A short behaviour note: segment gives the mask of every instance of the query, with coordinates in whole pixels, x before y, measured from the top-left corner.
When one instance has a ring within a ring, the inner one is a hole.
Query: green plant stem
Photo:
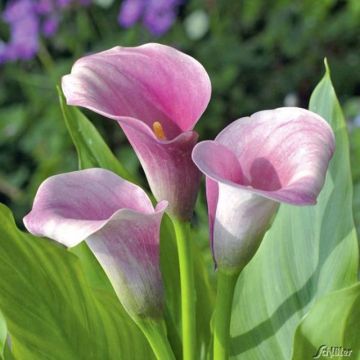
[[[229,351],[230,325],[232,307],[234,291],[237,279],[238,279],[239,273],[229,273],[219,270],[217,276],[217,292],[215,308],[214,335],[214,360],[227,360]]]
[[[147,319],[135,319],[135,321],[144,334],[148,341],[155,355],[158,360],[175,360],[175,357],[166,335],[166,327],[163,319],[159,320]]]
[[[54,61],[51,56],[44,43],[40,42],[39,47],[38,55],[38,59],[39,59],[41,64],[47,73],[53,78]]]
[[[195,288],[194,279],[193,262],[191,250],[191,245],[189,237],[189,228],[190,224],[187,222],[183,222],[176,219],[172,219],[174,226],[176,237],[180,272],[181,294],[182,331],[183,351],[183,359],[188,360],[195,360],[196,340],[196,325],[195,316],[196,312],[195,307]]]

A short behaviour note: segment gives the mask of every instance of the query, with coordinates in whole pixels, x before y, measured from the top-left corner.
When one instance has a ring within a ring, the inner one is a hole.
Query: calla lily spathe
[[[123,305],[131,315],[159,317],[163,306],[163,288],[159,265],[159,240],[160,224],[167,202],[162,200],[154,209],[147,195],[141,188],[124,180],[108,170],[94,168],[53,176],[44,181],[38,189],[31,212],[24,219],[24,223],[29,232],[38,236],[45,236],[70,248],[85,240],[110,280],[114,289]]]
[[[328,123],[317,114],[304,109],[290,107],[262,111],[235,121],[228,126],[212,141],[205,141],[196,145],[193,152],[193,159],[197,166],[206,176],[206,188],[209,216],[211,244],[214,259],[218,267],[230,271],[239,271],[247,264],[255,253],[278,207],[281,202],[297,205],[313,205],[324,184],[327,169],[335,147],[334,135]]]
[[[85,107],[118,122],[135,151],[143,167],[151,189],[157,200],[167,200],[169,204],[167,211],[181,220],[187,220],[191,217],[199,186],[200,173],[191,160],[191,153],[199,135],[192,130],[207,106],[211,93],[211,84],[208,76],[201,64],[191,57],[171,47],[154,43],[131,48],[117,47],[79,59],[74,65],[70,74],[63,77],[62,86],[68,104]]]

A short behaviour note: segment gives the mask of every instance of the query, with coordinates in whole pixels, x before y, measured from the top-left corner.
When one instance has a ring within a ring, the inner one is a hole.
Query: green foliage
[[[91,167],[101,167],[112,171],[122,177],[130,181],[134,182],[134,179],[116,158],[94,126],[77,108],[66,106],[64,97],[60,88],[58,88],[59,98],[64,120],[70,135],[77,151],[79,163],[79,169],[83,169]]]
[[[0,310],[0,359],[2,359],[2,356],[4,351],[5,343],[6,343],[7,331],[5,319]]]
[[[296,360],[311,359],[322,345],[333,346],[341,346],[345,349],[351,349],[351,359],[360,359],[360,353],[359,331],[360,315],[360,283],[339,291],[334,292],[317,301],[302,321],[296,331],[294,341],[294,349],[292,359]]]
[[[320,195],[316,206],[302,208],[282,204],[273,225],[266,235],[257,253],[240,278],[234,299],[231,331],[232,337],[232,355],[237,359],[257,359],[261,358],[290,359],[292,340],[296,328],[302,318],[309,310],[317,299],[326,294],[352,284],[357,281],[358,261],[358,245],[352,215],[352,188],[346,127],[341,110],[331,83],[329,69],[313,93],[309,106],[311,110],[320,114],[331,124],[336,136],[336,150],[329,168],[325,185]]]
[[[0,204],[0,226],[1,230],[0,241],[0,305],[6,320],[11,341],[11,352],[15,359],[68,359],[113,359],[115,354],[118,359],[150,359],[152,355],[145,339],[139,330],[122,308],[114,292],[99,288],[95,289],[90,287],[76,256],[52,242],[23,233],[16,228],[9,210]]]

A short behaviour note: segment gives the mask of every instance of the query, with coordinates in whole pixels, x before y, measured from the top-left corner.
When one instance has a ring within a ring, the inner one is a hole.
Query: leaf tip
[[[325,72],[326,75],[330,77],[331,74],[330,69],[327,58],[325,56],[324,60]]]

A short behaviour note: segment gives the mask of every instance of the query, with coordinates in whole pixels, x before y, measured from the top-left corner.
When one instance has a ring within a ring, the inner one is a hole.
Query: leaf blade
[[[114,293],[101,288],[95,291],[88,284],[77,257],[55,243],[22,232],[17,229],[10,212],[5,206],[0,204],[0,306],[6,320],[11,340],[11,350],[14,357],[20,359],[49,359],[53,360],[74,359],[113,359],[114,353],[120,359],[153,357],[147,342],[141,332],[124,311]]]
[[[99,167],[110,170],[127,180],[134,182],[136,182],[135,178],[130,174],[116,158],[94,126],[76,107],[71,107],[66,105],[65,99],[60,88],[58,87],[59,100],[66,126],[72,139],[77,151],[80,169],[95,167]]]
[[[287,359],[291,356],[292,339],[296,327],[305,313],[309,310],[315,300],[330,292],[352,284],[356,281],[358,261],[357,240],[352,215],[352,186],[350,173],[348,140],[346,132],[346,127],[327,68],[326,74],[314,91],[310,103],[310,109],[322,115],[331,125],[335,133],[337,147],[329,169],[325,185],[320,195],[316,206],[300,208],[282,204],[271,228],[266,235],[257,253],[251,262],[245,269],[238,282],[234,300],[231,332],[232,336],[231,350],[233,358],[250,359],[268,358]],[[342,222],[338,223],[340,217]]]
[[[313,306],[297,328],[294,339],[294,350],[292,360],[300,360],[314,357],[322,346],[330,347],[333,346],[341,346],[345,349],[351,349],[351,359],[358,359],[360,356],[360,343],[358,337],[359,333],[360,313],[360,282],[352,286],[332,293],[322,298]]]

